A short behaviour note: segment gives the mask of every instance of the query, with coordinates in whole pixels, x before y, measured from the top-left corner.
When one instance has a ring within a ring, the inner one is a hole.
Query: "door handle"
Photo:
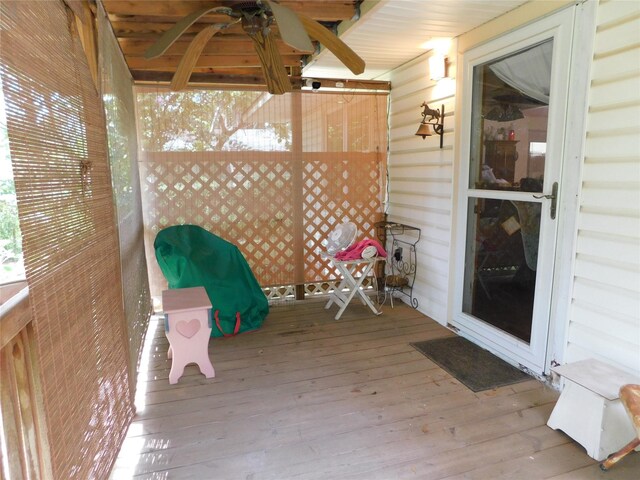
[[[552,186],[552,190],[551,194],[533,195],[534,198],[539,199],[551,199],[550,215],[551,219],[555,219],[556,217],[557,202],[558,182],[554,182]]]

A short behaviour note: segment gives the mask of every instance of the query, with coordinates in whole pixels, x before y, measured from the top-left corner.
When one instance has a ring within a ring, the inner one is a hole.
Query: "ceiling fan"
[[[328,49],[348,68],[356,75],[364,71],[365,63],[357,54],[322,24],[305,15],[296,13],[290,9],[271,0],[256,0],[240,2],[228,1],[229,6],[220,6],[200,9],[184,17],[162,35],[145,53],[145,58],[150,59],[161,56],[188,28],[205,15],[215,13],[228,15],[232,20],[228,23],[208,25],[201,30],[190,43],[179,64],[171,82],[171,89],[175,91],[183,89],[187,84],[198,59],[208,41],[216,34],[236,23],[241,22],[244,31],[252,40],[263,71],[269,93],[280,94],[292,91],[292,85],[276,45],[273,30],[271,26],[275,20],[280,36],[286,44],[304,53],[311,54],[314,50],[310,38],[317,40]]]

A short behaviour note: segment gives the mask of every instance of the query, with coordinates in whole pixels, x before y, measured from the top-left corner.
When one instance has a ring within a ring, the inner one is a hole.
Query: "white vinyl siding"
[[[640,2],[613,0],[599,2],[596,36],[592,69],[584,160],[578,218],[573,290],[571,303],[565,363],[591,357],[605,360],[633,373],[640,373]]]
[[[455,64],[449,66],[449,78],[437,82],[430,80],[428,64],[430,52],[391,72],[388,79],[393,83],[390,98],[390,139],[388,220],[421,228],[422,237],[417,246],[417,274],[413,292],[419,303],[419,310],[442,324],[447,323],[447,314],[452,213],[453,176],[454,108],[455,104],[454,89]],[[445,120],[444,149],[439,149],[439,137],[435,135],[423,139],[414,135],[421,120],[421,105],[425,100],[433,110],[445,105]],[[448,55],[453,62],[456,55]]]
[[[588,358],[596,358],[640,375],[640,1],[600,0],[597,9],[597,27],[592,64],[589,73],[590,81],[584,155],[580,166],[565,165],[565,170],[580,175],[580,189],[574,234],[565,235],[563,241],[576,242],[562,254],[569,257],[573,267],[565,273],[566,288],[559,291],[563,297],[557,303],[568,305],[550,333],[558,336],[557,350],[551,352],[551,359],[566,363]],[[447,323],[447,306],[453,293],[449,287],[450,245],[453,209],[454,124],[455,90],[444,96],[436,94],[437,83],[428,79],[428,53],[389,73],[386,79],[392,81],[389,173],[390,189],[389,219],[422,227],[423,238],[418,246],[418,270],[414,292],[420,303],[419,309],[442,324]],[[436,136],[424,140],[414,135],[420,119],[420,104],[426,100],[433,109],[446,104],[444,149],[440,150]],[[492,37],[491,32],[508,19],[518,23],[510,13],[482,35],[464,35],[457,43],[464,51]]]

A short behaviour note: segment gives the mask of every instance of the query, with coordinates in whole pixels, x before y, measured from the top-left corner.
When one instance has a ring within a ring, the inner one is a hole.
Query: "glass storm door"
[[[465,141],[461,177],[457,258],[465,258],[457,267],[456,305],[453,323],[463,334],[502,356],[535,372],[542,372],[544,367],[552,288],[556,230],[556,202],[562,162],[571,23],[571,11],[550,17],[465,54],[465,119],[470,119],[463,134]]]

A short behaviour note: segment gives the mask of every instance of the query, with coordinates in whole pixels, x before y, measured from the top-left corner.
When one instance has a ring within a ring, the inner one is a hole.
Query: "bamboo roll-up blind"
[[[304,255],[305,282],[318,282],[337,278],[338,274],[321,255],[324,250],[322,243],[338,223],[351,220],[358,227],[359,239],[364,237],[375,238],[374,224],[383,219],[386,174],[387,142],[387,96],[378,94],[361,94],[350,92],[337,92],[318,95],[314,93],[304,94],[302,100],[303,165]]]
[[[139,153],[146,241],[152,294],[157,297],[166,286],[166,282],[157,264],[153,248],[155,237],[161,229],[178,224],[196,224],[237,245],[249,263],[261,285],[284,285],[296,283],[292,245],[293,235],[291,109],[289,96],[272,96],[263,92],[245,91],[192,90],[176,93],[163,88],[136,87],[140,155]]]
[[[138,151],[137,146],[135,103],[133,93],[133,81],[102,5],[98,4],[97,24],[98,32],[99,69],[101,73],[101,87],[106,116],[109,156],[113,188],[116,204],[125,314],[126,318],[129,343],[129,363],[132,385],[135,389],[136,374],[144,338],[152,309],[144,245],[144,236],[137,155]]]
[[[192,90],[176,93],[161,88],[136,87],[145,237],[152,294],[159,295],[166,284],[155,259],[152,242],[160,229],[177,224],[197,224],[239,246],[262,287],[300,284],[336,278],[335,273],[321,257],[322,243],[337,224],[344,220],[354,221],[364,237],[374,235],[373,224],[382,218],[386,159],[386,96],[374,94],[303,92],[274,96],[263,92]]]
[[[56,479],[107,477],[133,413],[128,379],[126,338],[117,236],[103,112],[72,20],[61,1],[4,1],[0,2],[0,72],[6,108],[8,136],[17,196],[27,279],[29,285],[37,354],[40,366],[53,472]]]

